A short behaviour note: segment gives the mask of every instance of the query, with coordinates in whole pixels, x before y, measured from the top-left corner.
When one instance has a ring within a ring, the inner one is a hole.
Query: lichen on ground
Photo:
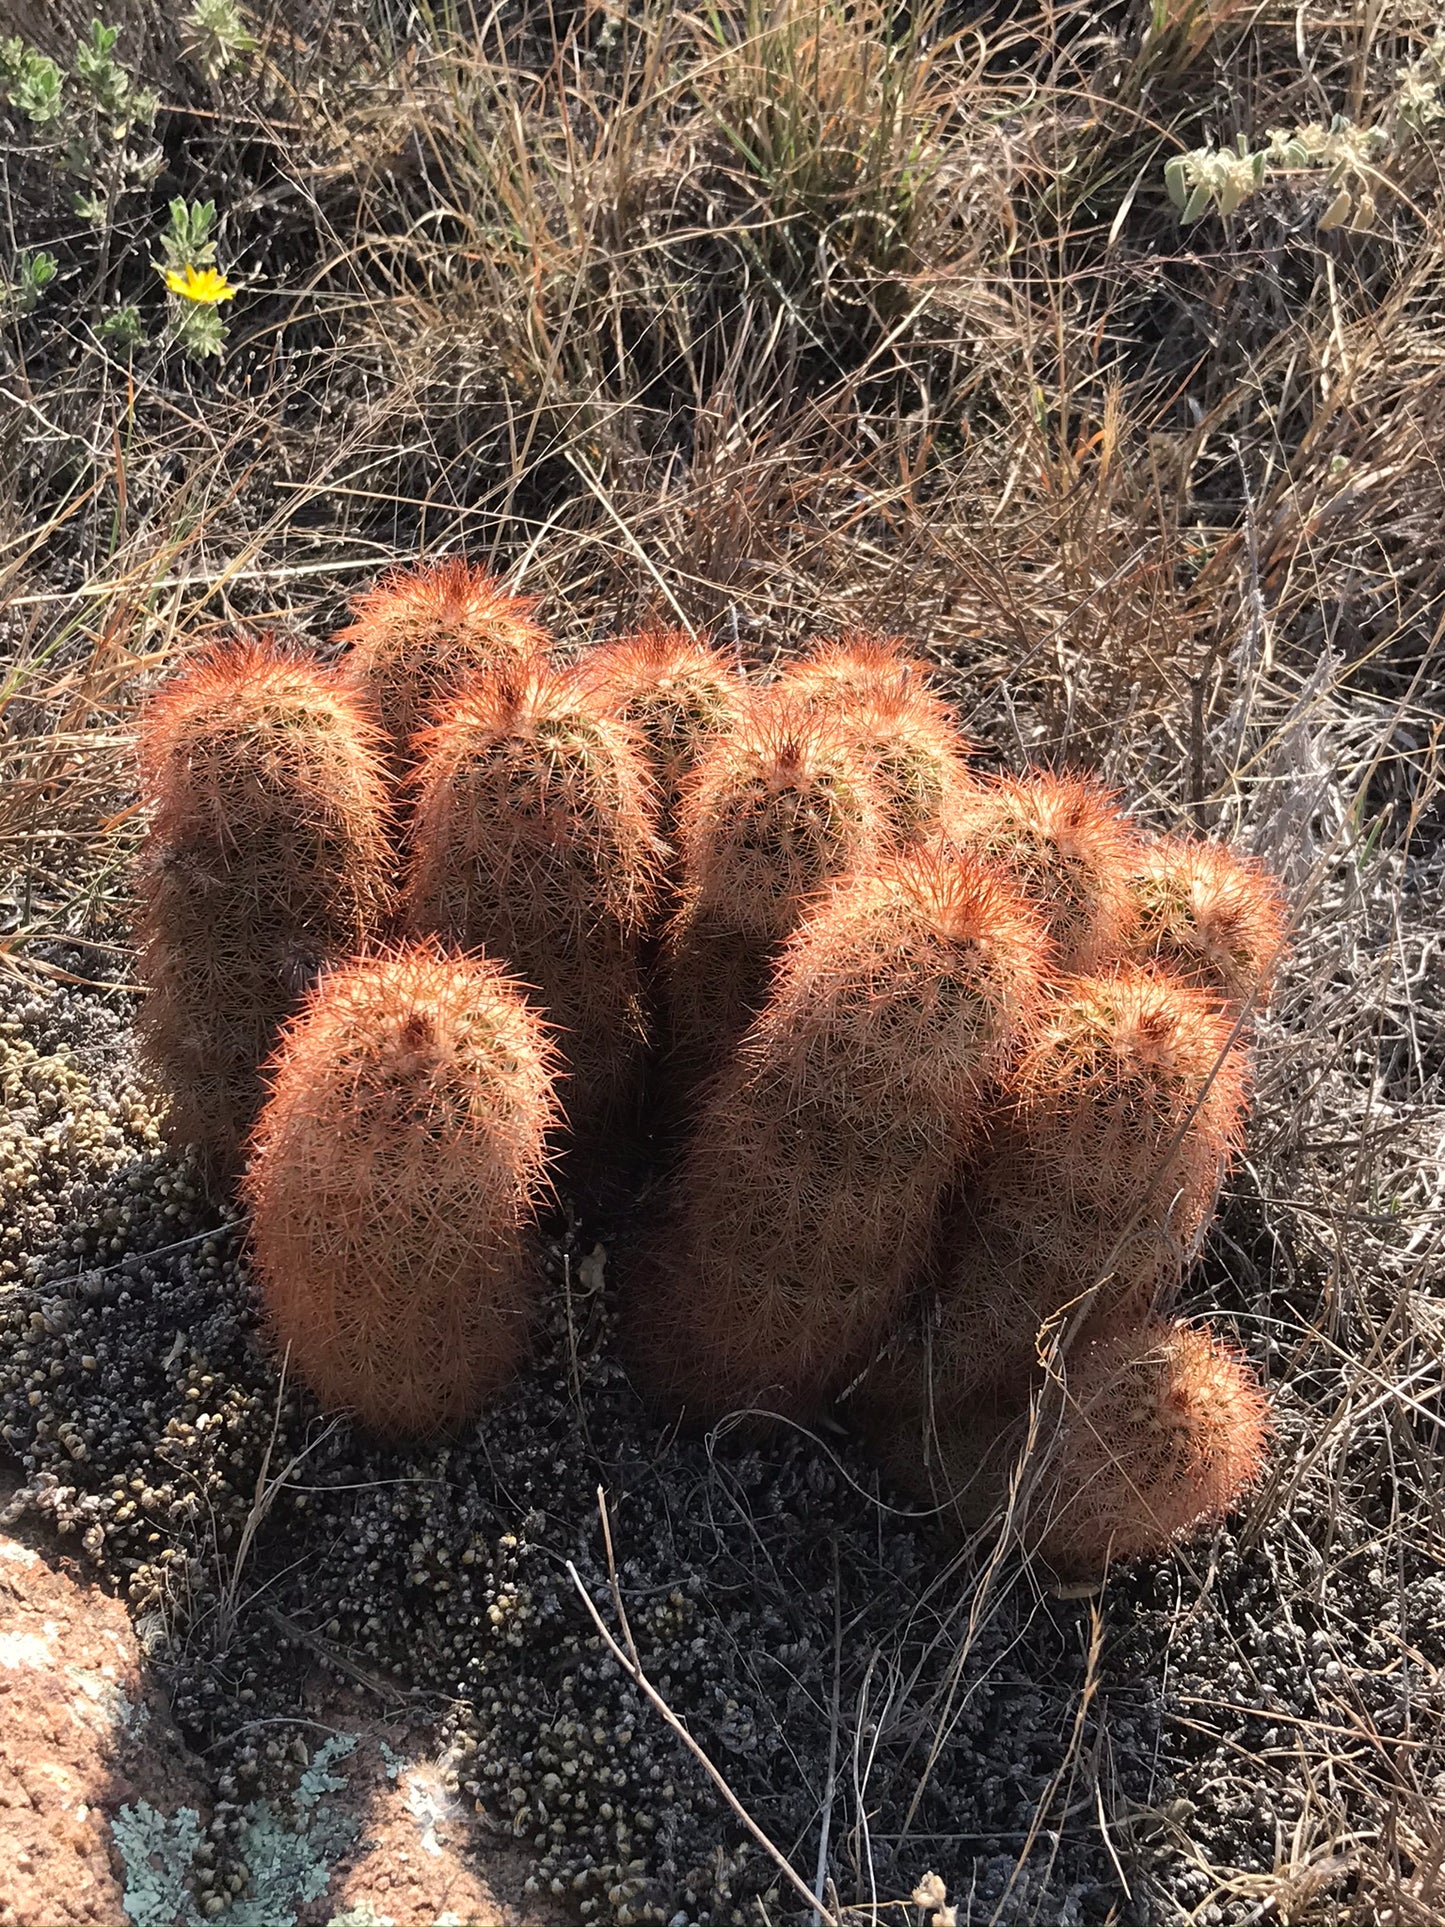
[[[321,1897],[327,1890],[336,1858],[356,1839],[357,1820],[334,1809],[326,1797],[345,1788],[346,1778],[331,1769],[355,1748],[355,1736],[341,1735],[325,1741],[311,1757],[294,1789],[288,1812],[278,1813],[267,1799],[248,1803],[241,1811],[233,1849],[236,1865],[225,1890],[197,1895],[196,1874],[208,1842],[197,1811],[184,1807],[165,1817],[143,1800],[119,1809],[112,1830],[127,1874],[123,1905],[137,1923],[177,1923],[177,1927],[294,1927],[298,1908]]]

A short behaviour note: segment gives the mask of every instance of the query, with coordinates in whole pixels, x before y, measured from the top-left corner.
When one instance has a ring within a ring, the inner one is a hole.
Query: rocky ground
[[[430,1757],[429,1734],[398,1717],[377,1718],[359,1690],[339,1691],[327,1681],[313,1696],[313,1717],[288,1739],[288,1765],[300,1769],[291,1800],[272,1810],[249,1804],[230,1874],[217,1878],[217,1839],[203,1821],[214,1799],[205,1763],[185,1748],[124,1604],[91,1581],[41,1536],[43,1549],[0,1535],[0,1921],[11,1927],[133,1921],[390,1919],[399,1925],[443,1920],[522,1923],[545,1918],[520,1892],[526,1869],[517,1853],[480,1837],[469,1810],[445,1789]]]

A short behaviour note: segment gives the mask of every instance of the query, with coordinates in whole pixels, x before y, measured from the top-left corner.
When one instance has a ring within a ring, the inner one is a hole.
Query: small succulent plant
[[[337,640],[351,644],[338,667],[339,680],[370,706],[388,737],[394,768],[401,773],[413,764],[412,738],[419,729],[436,720],[445,704],[469,677],[494,667],[529,663],[543,656],[547,635],[532,619],[533,600],[509,594],[492,574],[457,557],[435,564],[392,573],[355,600],[352,623],[338,632]]]
[[[380,738],[348,693],[329,682],[315,665],[287,654],[270,641],[237,640],[202,651],[161,687],[141,717],[141,791],[151,814],[139,872],[141,972],[147,993],[139,1019],[143,1044],[172,1096],[170,1130],[178,1140],[195,1144],[214,1180],[235,1176],[243,1143],[261,1101],[259,1069],[278,1031],[324,963],[360,952],[379,935],[390,909],[390,860]]]
[[[252,1245],[273,1339],[325,1407],[349,1412],[372,1434],[393,1438],[425,1437],[462,1424],[512,1376],[525,1352],[540,1288],[539,1264],[524,1235],[546,1176],[546,1138],[556,1116],[553,1051],[540,1019],[517,986],[493,964],[422,944],[346,966],[325,975],[286,1034],[270,1069],[271,1093],[260,1117],[244,1192],[252,1214]]]
[[[1035,1502],[1034,1528],[1040,1552],[1060,1570],[1094,1574],[1110,1563],[1165,1554],[1179,1537],[1222,1519],[1261,1474],[1271,1429],[1265,1392],[1249,1365],[1205,1328],[1151,1319],[1109,1332],[1077,1350],[1067,1365],[1064,1412],[1049,1477]]]

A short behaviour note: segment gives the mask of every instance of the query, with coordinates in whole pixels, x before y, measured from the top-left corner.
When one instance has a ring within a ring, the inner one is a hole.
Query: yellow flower
[[[188,262],[183,272],[170,268],[164,271],[166,285],[171,292],[194,304],[210,306],[233,299],[235,290],[222,274],[212,267],[198,268]]]

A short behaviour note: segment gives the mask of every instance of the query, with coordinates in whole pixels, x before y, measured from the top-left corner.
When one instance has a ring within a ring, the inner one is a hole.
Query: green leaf
[[[0,311],[9,310],[24,315],[33,311],[58,272],[58,263],[55,256],[42,248],[20,254],[16,258],[16,272],[11,282],[0,281]]]
[[[122,350],[131,350],[145,340],[144,331],[138,309],[132,304],[126,304],[107,315],[99,324],[98,333],[103,340]]]
[[[215,221],[215,202],[191,203],[179,197],[169,203],[169,223],[159,238],[166,265],[179,271],[189,264],[199,267],[214,265],[216,252],[215,243],[209,237]]]
[[[177,343],[187,355],[194,359],[219,358],[223,355],[228,338],[228,330],[216,307],[188,303],[177,317],[174,334]]]
[[[215,81],[225,71],[239,62],[241,56],[254,52],[259,44],[245,26],[234,0],[196,0],[184,22],[185,51],[200,67],[208,80]]]
[[[1184,210],[1189,198],[1189,162],[1187,156],[1177,156],[1165,163],[1164,174],[1166,187],[1171,201],[1177,209]]]
[[[89,40],[80,44],[76,52],[75,75],[103,111],[112,115],[123,111],[131,93],[131,77],[123,66],[113,59],[112,54],[120,29],[103,26],[99,20],[92,20]]]
[[[1208,209],[1211,199],[1211,190],[1207,183],[1200,183],[1195,186],[1186,203],[1181,215],[1181,225],[1191,225],[1198,221]]]
[[[6,88],[7,96],[33,126],[46,127],[63,118],[62,74],[55,62],[29,48],[22,48],[19,62]]]

